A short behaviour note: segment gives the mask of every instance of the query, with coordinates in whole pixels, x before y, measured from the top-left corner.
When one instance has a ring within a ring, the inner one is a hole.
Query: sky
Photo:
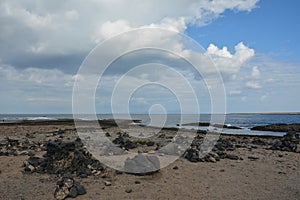
[[[202,54],[210,57],[221,76],[224,83],[227,113],[240,112],[293,112],[300,111],[300,56],[300,38],[299,15],[300,2],[296,0],[187,0],[93,0],[89,1],[77,0],[70,1],[8,0],[0,0],[0,114],[20,113],[72,113],[73,84],[83,78],[77,74],[84,60],[96,46],[121,33],[142,28],[155,27],[186,35],[203,47]],[[201,112],[210,113],[214,102],[208,92],[213,86],[203,84],[204,78],[196,74],[184,60],[175,58],[167,53],[146,50],[131,53],[120,57],[103,76],[95,94],[95,109],[97,113],[112,113],[111,104],[116,106],[113,112],[122,113],[129,109],[131,113],[165,112],[170,113],[181,113],[181,105],[187,114],[197,112],[191,101],[192,96],[188,86],[179,81],[179,72],[190,83],[199,102]],[[197,52],[185,49],[185,44],[175,35],[171,34],[168,41],[163,41],[154,33],[146,36],[141,40],[131,35],[124,41],[114,41],[104,53],[111,56],[123,45],[130,41],[130,45],[137,47],[143,44],[159,45],[186,55],[196,62],[205,62]],[[133,92],[128,102],[126,90],[153,80],[157,82],[168,83],[164,87],[158,84],[144,85]],[[122,75],[137,64],[146,64],[154,60],[158,63],[149,64],[130,73],[122,80]],[[121,80],[123,81],[116,95],[112,101],[113,88]],[[211,73],[211,66],[203,65],[202,73]],[[157,64],[170,65],[171,70]],[[174,92],[168,87],[174,87]]]

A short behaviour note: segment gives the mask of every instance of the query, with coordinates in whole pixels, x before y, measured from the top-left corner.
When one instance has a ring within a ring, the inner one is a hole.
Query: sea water
[[[250,128],[257,126],[272,124],[285,124],[300,123],[300,114],[228,114],[224,116],[224,124],[228,125],[237,126],[243,129],[223,129],[222,132],[225,133],[235,134],[258,135],[272,135],[281,136],[285,133],[276,132],[260,131],[251,131]],[[151,116],[144,114],[132,114],[131,117],[133,119],[137,119],[141,120],[141,124],[146,125],[153,125],[152,121],[156,118],[160,119],[164,119],[164,121],[159,123],[158,126],[165,127],[177,127],[181,124],[197,122],[210,122],[213,116],[209,114],[191,115],[184,115],[184,116],[177,114],[170,114],[165,116],[159,115],[151,115]],[[15,122],[26,120],[49,120],[70,119],[74,118],[72,114],[0,114],[0,123]],[[111,114],[98,114],[97,117],[99,119],[112,119],[116,117]],[[206,130],[208,127],[185,126],[182,128],[195,129],[202,129]],[[128,115],[116,115],[120,119],[128,119]],[[90,119],[90,115],[82,116],[82,120],[86,120]]]

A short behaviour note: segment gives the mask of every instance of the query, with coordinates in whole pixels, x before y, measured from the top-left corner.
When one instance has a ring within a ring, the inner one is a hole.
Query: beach
[[[286,149],[276,150],[276,142],[283,140],[283,137],[269,136],[221,135],[214,152],[201,160],[193,159],[195,149],[189,148],[185,154],[172,163],[156,172],[145,175],[127,174],[113,169],[104,165],[87,174],[77,174],[78,170],[71,174],[72,178],[85,188],[85,193],[81,195],[76,195],[76,199],[299,199],[300,191],[300,174],[299,170],[300,162],[300,156],[299,149],[292,150]],[[62,144],[76,141],[77,133],[73,124],[69,122],[26,122],[11,124],[1,124],[0,137],[1,144],[0,163],[0,199],[58,199],[64,197],[55,195],[55,190],[61,188],[57,184],[64,176],[68,169],[62,173],[50,170],[50,168],[41,168],[41,164],[34,164],[30,166],[28,162],[32,164],[33,157],[42,159],[49,156],[49,142],[56,144]],[[162,145],[171,140],[177,129],[163,129],[155,136],[142,142],[127,134],[131,132],[140,132],[144,133],[155,132],[155,127],[127,126],[126,132],[111,124],[105,127],[105,132],[114,142],[116,138],[133,141],[122,147],[132,152],[140,151],[145,152],[156,151],[159,141]],[[200,141],[204,133],[200,132],[197,137]],[[63,165],[66,169],[69,165]],[[64,157],[60,160],[68,159]],[[183,130],[188,132],[191,130]]]

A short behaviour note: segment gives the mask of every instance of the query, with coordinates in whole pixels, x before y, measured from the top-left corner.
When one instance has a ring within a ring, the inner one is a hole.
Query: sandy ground
[[[300,199],[300,153],[266,150],[265,146],[258,146],[249,146],[234,150],[234,154],[244,159],[242,160],[236,160],[222,159],[217,163],[203,162],[193,163],[183,158],[179,159],[167,167],[162,169],[157,173],[145,176],[141,176],[126,174],[116,174],[113,169],[108,177],[94,176],[86,178],[75,178],[87,189],[87,194],[78,197],[75,199],[291,199]],[[0,199],[54,199],[53,195],[56,183],[59,177],[55,175],[31,173],[33,174],[24,174],[22,164],[30,157],[26,156],[0,156]],[[72,126],[6,126],[2,125],[0,128],[0,140],[7,136],[14,138],[24,138],[26,134],[35,132],[35,139],[46,138],[44,136],[60,129],[67,129],[70,135],[65,138],[72,138],[75,134]],[[112,182],[112,186],[105,186],[104,181]],[[252,156],[259,158],[253,161],[247,157]],[[46,152],[36,152],[36,154],[41,156]],[[128,189],[133,190],[128,194]]]

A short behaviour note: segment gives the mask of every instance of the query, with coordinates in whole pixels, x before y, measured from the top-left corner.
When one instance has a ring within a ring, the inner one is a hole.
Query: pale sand
[[[75,199],[281,199],[300,199],[300,153],[266,150],[264,146],[257,146],[257,148],[239,148],[232,152],[244,159],[242,160],[232,160],[224,159],[215,163],[202,162],[192,163],[182,157],[167,167],[152,175],[144,176],[138,176],[126,174],[116,174],[112,171],[109,177],[105,178],[98,177],[77,178],[86,189],[88,193]],[[54,175],[40,174],[22,174],[22,167],[23,162],[28,159],[28,156],[10,156],[8,157],[0,156],[0,199],[54,199],[53,194],[58,177]],[[40,133],[50,133],[59,129],[67,129],[72,130],[73,126],[54,126],[0,126],[0,133],[1,139],[5,136],[16,137],[23,137],[27,133],[37,132],[37,135],[44,135]],[[111,181],[113,185],[109,186],[103,185],[105,180]],[[248,155],[260,158],[254,161],[249,160]],[[125,189],[132,189],[132,193],[126,193]],[[46,152],[38,152],[37,155],[42,155]],[[174,166],[178,166],[178,170],[173,169]],[[140,181],[140,184],[136,184],[135,181]]]

